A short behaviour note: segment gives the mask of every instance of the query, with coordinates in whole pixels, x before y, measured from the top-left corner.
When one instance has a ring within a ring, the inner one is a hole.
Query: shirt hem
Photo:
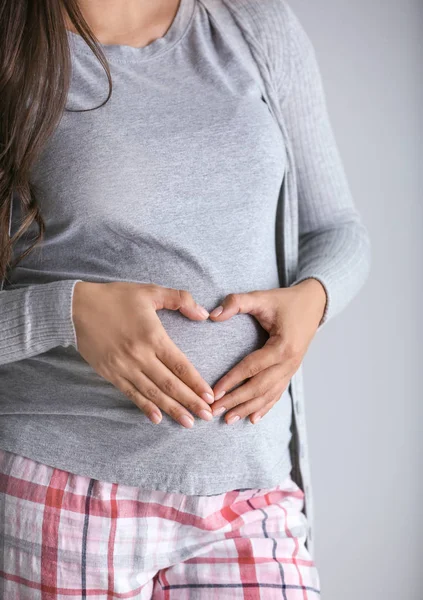
[[[238,474],[233,477],[217,478],[211,475],[212,485],[202,477],[185,477],[183,482],[178,475],[171,474],[165,471],[147,472],[141,467],[138,473],[134,468],[132,474],[124,473],[119,473],[119,469],[115,470],[116,475],[112,476],[100,466],[81,462],[76,466],[75,461],[70,461],[53,455],[51,449],[46,449],[46,453],[31,450],[11,444],[2,442],[0,446],[2,450],[22,456],[39,463],[80,476],[110,483],[116,483],[120,485],[187,495],[200,495],[204,496],[217,495],[239,489],[260,489],[274,487],[278,485],[291,474],[292,466],[288,451],[271,469],[272,473],[258,477],[245,474]]]

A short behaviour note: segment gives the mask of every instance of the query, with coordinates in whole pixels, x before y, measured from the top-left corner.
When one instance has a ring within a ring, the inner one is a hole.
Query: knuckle
[[[103,363],[96,365],[95,369],[99,375],[111,383],[116,387],[119,388],[119,385],[118,385],[114,376],[114,371],[110,369],[109,369],[108,365],[104,362]]]
[[[160,290],[160,286],[157,284],[153,283],[149,283],[147,284],[146,285],[147,289],[154,293],[159,291]]]
[[[128,355],[135,356],[137,355],[138,345],[137,340],[133,338],[126,338],[121,342],[121,346],[124,353]]]
[[[204,409],[204,405],[201,400],[195,400],[191,401],[187,401],[186,406],[191,412],[199,413],[198,412],[203,409]]]
[[[182,406],[188,410],[191,411],[195,412],[197,410],[200,403],[195,401],[188,397],[184,397],[180,399],[177,399],[181,406],[180,405],[179,410],[180,411],[181,407]],[[184,412],[179,412],[180,415],[181,414],[187,414]],[[178,410],[178,408],[175,409]]]
[[[139,299],[144,299],[147,292],[152,295],[153,295],[157,294],[160,290],[160,286],[154,283],[142,283],[138,284],[137,289]]]
[[[168,395],[172,395],[175,390],[175,386],[173,381],[169,378],[167,378],[163,383],[163,388],[164,392]]]
[[[261,398],[265,397],[268,392],[263,386],[261,386],[257,388],[255,392],[255,397],[257,398]]]
[[[159,392],[158,388],[151,386],[150,386],[146,388],[145,392],[144,392],[147,398],[153,401],[156,400],[159,396]]]
[[[300,351],[299,347],[295,343],[288,341],[283,344],[282,351],[283,355],[287,358],[294,361],[298,360],[300,357]]]
[[[173,369],[175,373],[179,376],[183,376],[187,374],[188,370],[188,368],[186,364],[182,362],[177,362],[176,364],[175,362]]]
[[[226,299],[230,304],[234,304],[237,303],[239,297],[237,293],[229,293]]]
[[[300,350],[296,350],[290,355],[290,359],[294,367],[295,368],[299,367],[300,363],[301,365],[302,357],[302,353]]]
[[[128,398],[133,401],[134,400],[137,398],[137,394],[135,390],[134,389],[130,387],[125,387],[127,388],[124,388],[123,392],[127,398],[128,396]]]
[[[167,411],[170,416],[175,420],[178,421],[180,417],[186,413],[180,410],[181,409],[175,406],[171,406]]]
[[[281,341],[276,344],[275,345],[273,351],[274,349],[275,358],[278,362],[284,359],[285,357],[285,349],[284,342]]]
[[[110,354],[110,355],[103,357],[100,363],[96,366],[96,370],[101,376],[111,382],[120,371],[121,373],[121,365],[119,359],[114,355]]]
[[[103,362],[105,367],[106,368],[110,370],[116,370],[116,367],[117,369],[119,363],[117,355],[115,351],[113,350],[107,350],[104,356]]]
[[[270,390],[268,390],[267,393],[263,394],[264,402],[264,406],[269,407],[273,406],[277,402],[279,398],[275,397],[274,393]]]
[[[253,377],[258,373],[259,373],[261,369],[259,364],[257,362],[253,362],[248,365],[247,365],[246,369],[247,377]]]
[[[186,305],[186,304],[191,302],[192,300],[192,295],[189,291],[181,289],[179,289],[177,290],[179,295],[180,301],[181,306]]]
[[[186,409],[191,413],[199,414],[197,413],[204,408],[204,401],[199,398],[195,395],[194,398],[188,397],[189,398],[184,398],[181,402]]]
[[[146,339],[150,345],[164,353],[168,348],[169,340],[168,336],[166,332],[159,329],[160,330],[152,330],[146,335]]]

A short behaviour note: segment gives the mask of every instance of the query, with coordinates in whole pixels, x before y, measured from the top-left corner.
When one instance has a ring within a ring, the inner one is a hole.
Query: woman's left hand
[[[219,306],[210,313],[210,318],[215,321],[224,321],[240,313],[248,313],[254,316],[270,336],[263,347],[249,354],[219,380],[213,388],[215,397],[237,385],[236,389],[225,394],[211,405],[213,415],[222,414],[226,409],[225,421],[229,424],[250,415],[250,422],[254,424],[277,402],[288,385],[293,374],[297,371],[321,321],[326,302],[326,293],[324,287],[317,279],[309,278],[291,287],[241,293],[228,294],[222,304],[223,310],[218,316],[212,316]]]

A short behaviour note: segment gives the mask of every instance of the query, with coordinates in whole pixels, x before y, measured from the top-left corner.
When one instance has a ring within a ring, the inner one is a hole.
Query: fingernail
[[[216,416],[222,415],[221,414],[227,410],[226,407],[223,406],[213,411],[213,413]]]
[[[230,424],[234,423],[240,419],[241,418],[237,415],[230,417],[227,422],[229,424]]]
[[[218,392],[220,393],[214,396],[214,400],[218,400],[222,398],[225,395],[226,391],[220,391],[222,392]]]
[[[261,415],[257,415],[259,416],[255,416],[252,420],[253,424],[257,423],[261,418]]]
[[[160,414],[156,412],[153,412],[151,415],[151,420],[155,423],[157,424],[161,422],[162,418]]]
[[[215,399],[214,396],[208,393],[202,393],[201,396],[207,403],[211,404],[213,403]]]
[[[209,316],[209,312],[203,307],[202,306],[197,304],[198,311],[202,316],[207,317]]]
[[[192,428],[194,424],[194,419],[187,416],[188,415],[184,415],[179,418],[179,422],[185,427],[190,428]]]
[[[213,414],[209,411],[205,410],[201,410],[200,412],[199,410],[199,416],[203,419],[209,421],[213,419]]]
[[[222,313],[223,309],[223,306],[220,305],[214,309],[210,314],[210,316],[218,316]]]

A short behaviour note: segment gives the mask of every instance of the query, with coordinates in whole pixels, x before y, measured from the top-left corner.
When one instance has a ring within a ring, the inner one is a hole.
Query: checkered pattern
[[[160,600],[215,599],[315,600],[321,596],[318,571],[305,546],[306,518],[302,512],[304,493],[290,477],[275,488],[235,490],[212,496],[190,496],[99,481],[51,467],[12,453],[0,450],[0,570],[0,596],[3,600],[148,599]]]

